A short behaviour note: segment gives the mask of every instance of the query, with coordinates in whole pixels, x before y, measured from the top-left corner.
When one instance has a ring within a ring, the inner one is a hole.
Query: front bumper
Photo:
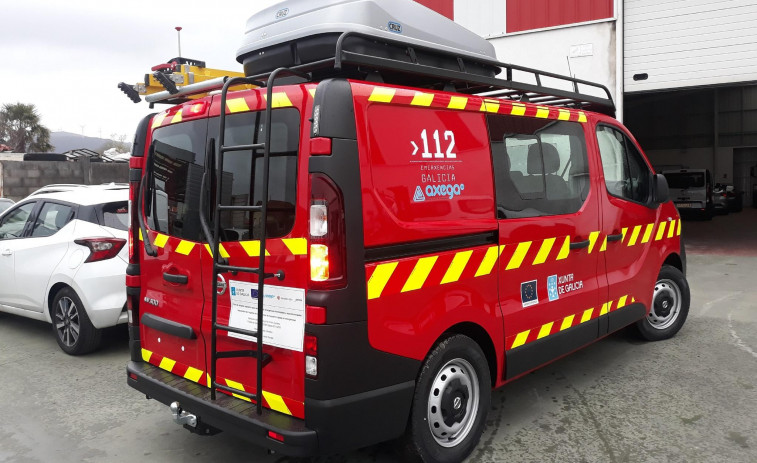
[[[195,414],[200,422],[230,433],[255,444],[288,456],[301,457],[315,455],[318,451],[318,438],[315,431],[307,428],[303,420],[289,416],[264,408],[261,415],[257,415],[255,405],[218,392],[215,401],[210,400],[210,389],[206,387],[177,376],[147,363],[130,361],[127,366],[128,385],[168,406],[173,402],[179,402],[183,410]],[[283,443],[267,437],[270,430],[284,437]]]

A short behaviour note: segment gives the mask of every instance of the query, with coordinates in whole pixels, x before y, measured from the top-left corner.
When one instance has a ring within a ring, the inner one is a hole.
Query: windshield
[[[690,173],[665,173],[664,175],[670,188],[684,189],[691,188],[703,188],[705,185],[705,178],[704,173],[688,172]]]
[[[209,120],[205,119],[166,126],[156,129],[153,136],[151,190],[145,205],[147,224],[151,229],[179,238],[198,242],[203,241],[199,216],[202,177],[205,172],[206,137],[215,138],[218,153],[218,118]],[[273,110],[272,134],[268,200],[268,216],[266,227],[268,237],[281,237],[290,232],[294,224],[296,187],[296,169],[299,138],[299,111],[293,108]],[[265,195],[262,189],[263,177],[263,149],[253,152],[249,150],[225,153],[222,174],[221,204],[239,206],[261,205]],[[260,143],[264,141],[264,111],[228,115],[224,140],[227,146]],[[221,213],[222,241],[237,241],[259,239],[262,234],[262,221],[260,212],[233,211]],[[216,184],[206,186],[209,196],[208,205],[218,203],[215,199]],[[212,211],[206,210],[208,221],[212,220]]]

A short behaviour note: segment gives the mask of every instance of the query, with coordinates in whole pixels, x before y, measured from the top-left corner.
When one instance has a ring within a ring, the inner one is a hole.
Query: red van
[[[455,462],[466,458],[479,442],[493,389],[629,325],[650,341],[670,338],[682,327],[690,307],[680,220],[663,176],[655,174],[631,133],[611,116],[614,111],[608,91],[597,84],[411,43],[404,39],[351,31],[294,42],[240,55],[250,78],[227,79],[219,93],[191,100],[191,85],[166,99],[180,104],[144,119],[138,129],[131,164],[132,221],[128,281],[131,358],[127,384],[170,407],[176,422],[201,435],[226,431],[283,454],[301,456],[333,453],[403,437],[406,451],[424,461]],[[264,11],[281,25],[294,11]],[[244,82],[264,87],[235,91],[229,89]],[[569,88],[545,85],[548,78]],[[399,19],[393,29],[408,30]],[[331,59],[318,54],[330,47]]]

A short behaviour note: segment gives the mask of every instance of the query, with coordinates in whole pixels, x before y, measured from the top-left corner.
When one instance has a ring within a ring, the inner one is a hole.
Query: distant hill
[[[56,153],[62,153],[71,150],[84,148],[99,152],[99,150],[110,140],[94,137],[88,137],[73,133],[65,132],[52,132],[50,136],[50,142],[54,147],[52,151]]]

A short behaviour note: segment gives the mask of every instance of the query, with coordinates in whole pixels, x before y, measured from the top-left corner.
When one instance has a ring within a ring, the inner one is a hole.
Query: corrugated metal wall
[[[416,2],[421,4],[453,20],[455,19],[454,14],[454,0],[415,0]]]
[[[625,0],[625,66],[624,77],[625,91],[630,92],[731,83],[757,80],[757,0]],[[644,73],[649,77],[640,81]]]
[[[613,18],[613,0],[507,0],[507,33],[576,23],[609,18]]]

